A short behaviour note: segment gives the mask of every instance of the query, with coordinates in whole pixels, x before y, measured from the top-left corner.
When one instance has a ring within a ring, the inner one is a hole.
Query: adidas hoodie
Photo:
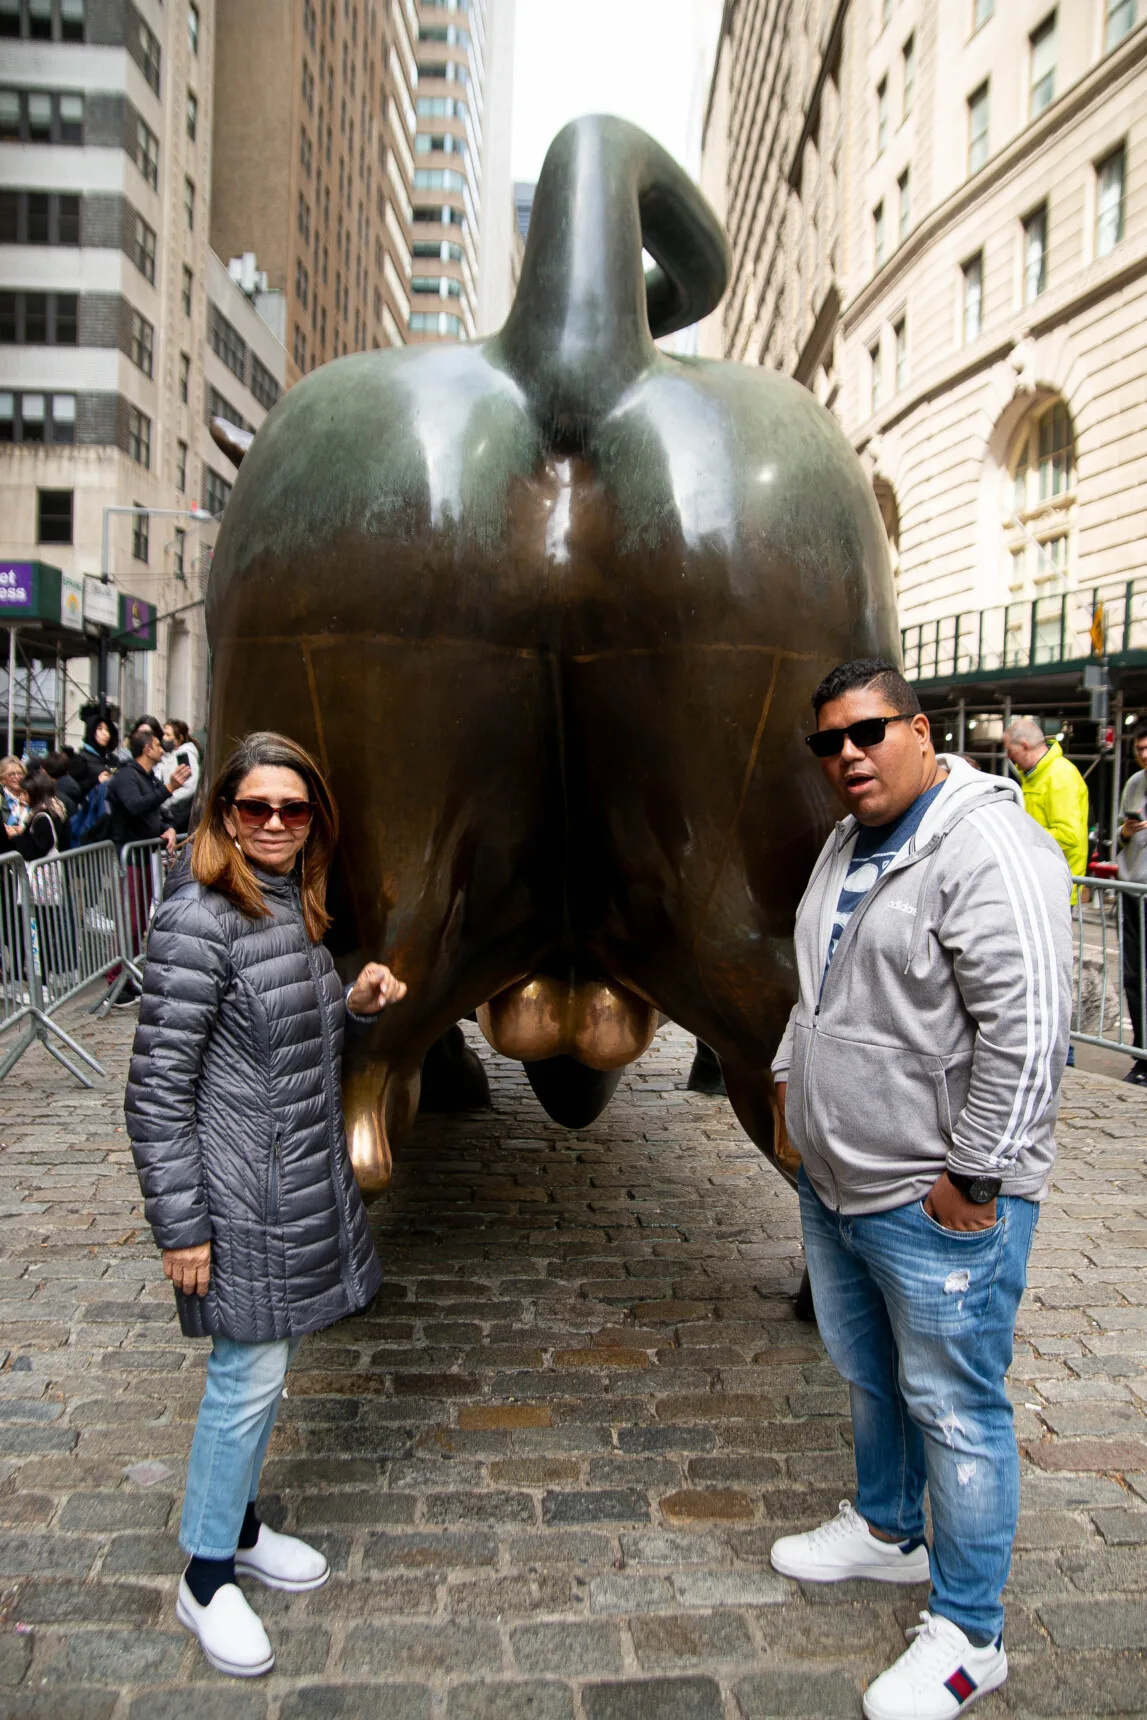
[[[979,772],[956,756],[939,756],[950,773],[915,834],[851,916],[826,975],[824,969],[835,909],[859,828],[851,815],[838,824],[822,850],[798,910],[795,937],[800,993],[772,1066],[775,1080],[787,1082],[787,1132],[820,1199],[845,1216],[873,1213],[921,1200],[944,1169],[1002,1178],[1003,1193],[1042,1200],[1055,1156],[1054,1127],[1069,1038],[1072,991],[1071,881],[1057,843],[1025,812],[1016,783]]]

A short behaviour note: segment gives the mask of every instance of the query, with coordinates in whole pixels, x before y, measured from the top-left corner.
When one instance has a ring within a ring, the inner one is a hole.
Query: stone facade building
[[[1135,0],[728,0],[707,114],[703,183],[728,225],[735,271],[727,302],[702,329],[702,352],[783,369],[807,384],[836,415],[869,468],[891,541],[909,670],[951,708],[1028,700],[1049,710],[1082,684],[1082,660],[1102,655],[1129,704],[1147,692],[1119,678],[1147,643],[1147,15]]]
[[[320,363],[352,351],[405,344],[410,313],[410,240],[418,23],[415,0],[246,0],[219,9],[211,241],[224,259],[252,252],[271,289],[284,293],[289,385]]]
[[[243,424],[256,425],[285,385],[283,348],[209,249],[216,0],[5,0],[0,18],[0,555],[13,561],[42,561],[73,577],[100,572],[105,508],[221,511],[235,470],[210,439],[206,421],[222,401]],[[153,605],[160,617],[154,652],[113,653],[110,692],[116,702],[203,722],[207,681],[200,572],[215,529],[204,521],[141,515],[108,515],[109,573],[118,587]],[[74,738],[76,710],[88,692],[88,665],[72,662],[67,709]],[[36,633],[26,631],[21,662],[36,651]]]

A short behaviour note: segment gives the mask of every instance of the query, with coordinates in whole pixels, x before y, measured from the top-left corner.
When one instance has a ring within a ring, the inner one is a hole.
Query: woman
[[[6,755],[0,759],[0,798],[4,829],[9,838],[14,838],[24,827],[27,821],[27,809],[25,785],[25,771],[22,761],[16,755]]]
[[[71,771],[84,797],[100,781],[105,780],[116,768],[115,752],[118,741],[118,732],[114,723],[100,716],[97,711],[88,715],[85,725],[84,741],[72,758]]]
[[[73,912],[65,897],[64,881],[56,867],[33,873],[30,891],[34,917],[33,922],[34,957],[42,977],[58,999],[74,980],[76,949]],[[67,809],[57,795],[57,782],[42,769],[35,769],[23,780],[27,809],[27,822],[23,830],[12,835],[8,846],[29,862],[53,857],[67,847]]]
[[[57,795],[55,782],[44,770],[36,770],[24,778],[23,791],[27,821],[20,831],[11,833],[11,847],[27,861],[41,859],[59,850],[66,820],[66,808]]]
[[[302,1338],[368,1305],[382,1278],[346,1148],[339,1082],[344,1017],[376,1015],[407,989],[385,967],[371,962],[344,993],[324,944],[326,880],[337,834],[337,812],[318,766],[303,749],[281,735],[256,732],[237,746],[208,792],[189,865],[180,862],[152,926],[125,1110],[148,1219],[173,1284],[183,1332],[214,1341],[188,1467],[180,1541],[190,1560],[180,1584],[176,1616],[198,1637],[210,1663],[222,1672],[248,1677],[269,1671],[275,1659],[261,1622],[235,1584],[236,1570],[292,1593],[320,1586],[330,1574],[323,1554],[260,1523],[254,1508],[259,1476],[288,1367]]]
[[[200,772],[199,749],[190,736],[188,725],[180,720],[170,719],[164,724],[162,742],[164,757],[155,768],[155,775],[161,782],[168,783],[176,770],[185,765],[190,773],[188,779],[174,789],[160,810],[165,824],[172,826],[181,835],[188,830],[193,801],[199,784]]]

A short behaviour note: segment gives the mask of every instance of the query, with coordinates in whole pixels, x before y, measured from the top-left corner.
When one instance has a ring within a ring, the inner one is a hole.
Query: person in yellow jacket
[[[1085,875],[1089,857],[1089,798],[1086,784],[1080,772],[1064,755],[1058,741],[1048,742],[1039,724],[1028,718],[1018,718],[1009,725],[1003,738],[1007,755],[1020,776],[1026,811],[1050,833],[1061,849],[1074,876]]]

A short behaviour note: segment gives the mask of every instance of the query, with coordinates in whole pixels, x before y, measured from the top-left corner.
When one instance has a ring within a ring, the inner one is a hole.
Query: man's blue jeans
[[[798,1182],[806,1256],[819,1328],[830,1358],[849,1385],[858,1481],[856,1510],[876,1530],[902,1539],[923,1537],[925,1481],[929,1488],[933,1528],[930,1610],[951,1620],[980,1644],[993,1639],[1003,1628],[1002,1592],[1007,1579],[1019,1505],[1019,1462],[1005,1377],[1011,1362],[1015,1320],[1038,1214],[1037,1203],[1001,1196],[995,1226],[979,1232],[950,1232],[927,1216],[920,1201],[876,1214],[845,1218],[822,1204],[802,1168]]]
[[[300,1339],[261,1343],[244,1343],[216,1337],[207,1366],[207,1377],[191,1449],[180,1532],[180,1545],[188,1555],[221,1561],[234,1555],[248,1502],[256,1498],[262,1465],[277,1413],[286,1373],[299,1347]]]

